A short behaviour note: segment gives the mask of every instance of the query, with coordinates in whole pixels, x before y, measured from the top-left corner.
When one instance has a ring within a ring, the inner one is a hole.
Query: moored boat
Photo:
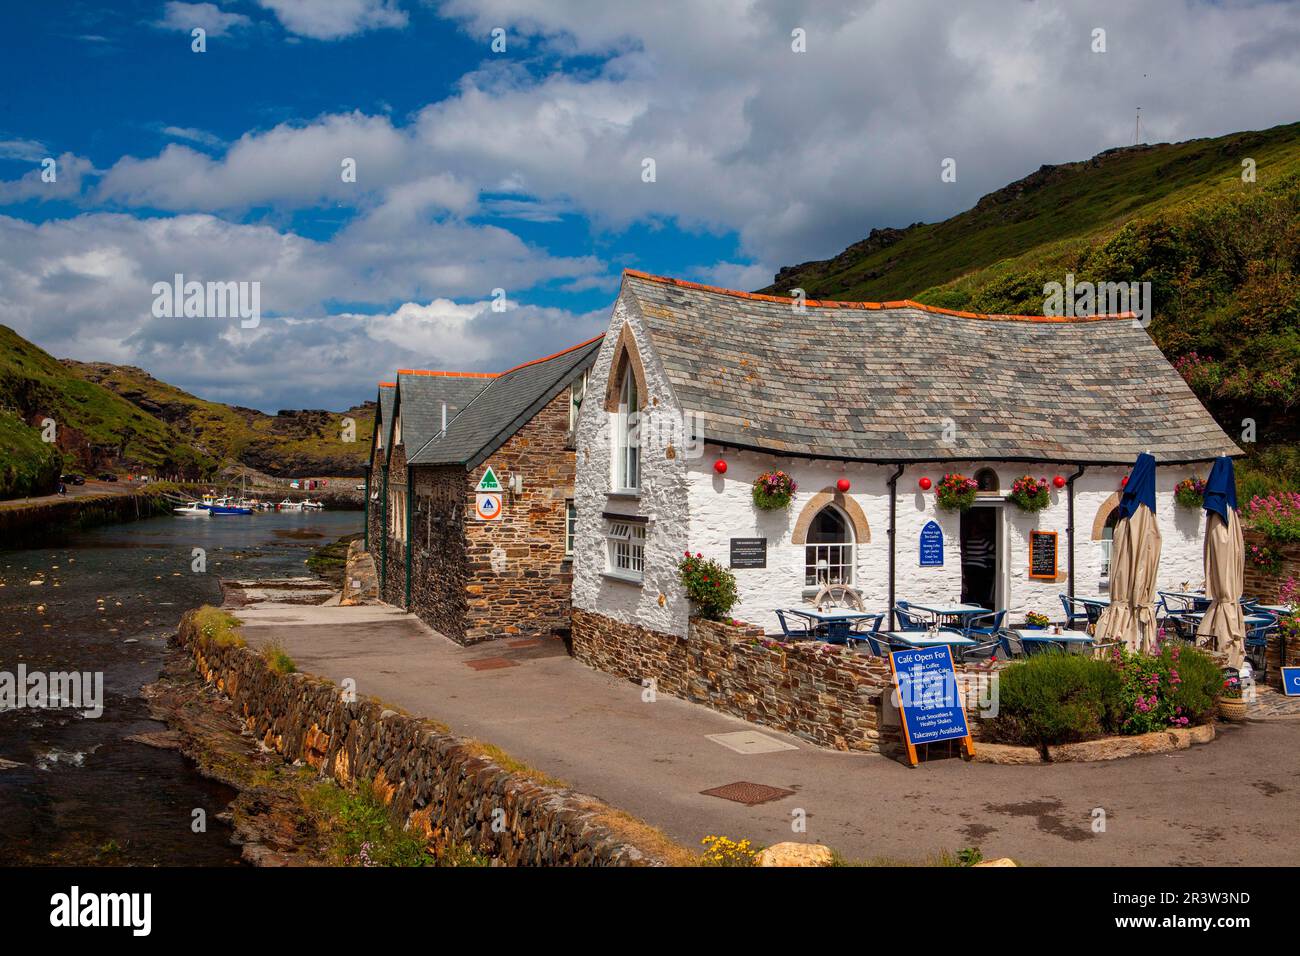
[[[172,510],[176,515],[191,516],[209,516],[210,512],[209,507],[199,502],[192,502],[184,507],[176,507]]]

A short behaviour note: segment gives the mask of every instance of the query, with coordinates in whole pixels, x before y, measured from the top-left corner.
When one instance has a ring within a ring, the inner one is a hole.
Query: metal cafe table
[[[963,627],[968,619],[981,616],[994,614],[995,612],[982,606],[959,603],[926,605],[917,603],[909,603],[908,609],[912,611],[919,611],[928,613],[940,620],[949,619],[955,619],[962,623],[958,626]]]
[[[933,633],[926,631],[897,631],[881,632],[880,636],[887,640],[892,644],[902,644],[915,648],[935,647],[944,645],[953,646],[973,646],[978,642],[953,630],[940,630]]]
[[[807,618],[813,625],[824,629],[826,640],[831,643],[844,643],[852,634],[851,627],[855,621],[875,619],[881,615],[840,608],[828,608],[827,610],[792,608],[788,612]]]

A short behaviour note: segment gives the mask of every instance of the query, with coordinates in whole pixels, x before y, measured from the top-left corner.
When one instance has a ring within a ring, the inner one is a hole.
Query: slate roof
[[[472,469],[482,462],[594,362],[603,334],[551,356],[520,365],[492,379],[449,424],[445,435],[434,438],[408,458],[409,464],[462,464]]]
[[[447,404],[447,422],[451,422],[496,376],[491,373],[471,373],[415,370],[403,369],[398,371],[398,393],[395,404],[396,413],[401,415],[402,429],[402,443],[407,450],[420,449],[442,428],[442,404]]]
[[[391,435],[391,428],[392,412],[396,390],[396,383],[380,383],[379,388],[378,402],[379,416],[375,427],[383,427],[383,447],[385,451],[389,446]]]
[[[1034,460],[1130,465],[1138,453],[1148,450],[1166,465],[1241,454],[1141,327],[1122,317],[1064,318],[995,316],[938,309],[909,301],[882,303],[807,302],[805,313],[794,312],[791,299],[725,290],[626,270],[621,294],[638,309],[682,407],[700,413],[705,437],[721,444],[806,456],[885,462],[972,460]],[[955,444],[942,443],[944,418],[957,423]]]

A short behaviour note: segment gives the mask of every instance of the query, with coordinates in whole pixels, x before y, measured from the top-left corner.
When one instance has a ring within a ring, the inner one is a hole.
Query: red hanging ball
[[[1060,475],[1056,475],[1053,480],[1054,486],[1059,489],[1065,487],[1066,483],[1066,479]]]
[[[843,493],[849,491],[851,484],[848,479],[842,478],[837,481],[836,486],[839,492]]]
[[[726,461],[722,459],[720,459],[714,462],[714,470],[719,474],[725,474],[728,467]]]
[[[1121,481],[1120,486],[1122,488],[1126,487],[1129,479],[1126,475]]]
[[[923,477],[919,479],[918,486],[924,491],[928,491],[932,486],[932,480],[928,477]]]

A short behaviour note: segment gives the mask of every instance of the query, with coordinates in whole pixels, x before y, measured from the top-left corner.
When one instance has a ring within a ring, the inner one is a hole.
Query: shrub
[[[1264,534],[1272,542],[1289,542],[1300,541],[1300,492],[1272,494],[1266,498],[1257,496],[1250,499],[1243,510],[1243,515],[1250,527]]]
[[[194,612],[193,621],[198,630],[202,641],[217,647],[245,646],[245,642],[239,630],[240,621],[232,615],[213,606],[205,605]]]
[[[698,613],[705,619],[719,621],[727,619],[730,611],[738,599],[734,574],[715,561],[703,559],[702,554],[692,555],[688,551],[678,564],[679,576],[686,588],[690,599],[697,605]]]
[[[788,507],[797,488],[797,483],[781,470],[760,474],[755,480],[752,487],[752,496],[755,506],[765,510],[779,510]]]
[[[295,663],[285,650],[282,644],[276,640],[266,642],[261,649],[260,654],[274,673],[282,675],[293,673],[297,670]]]
[[[1008,501],[1013,502],[1026,512],[1034,512],[1041,511],[1050,504],[1049,484],[1046,478],[1036,479],[1027,474],[1016,479],[1010,492],[1006,497]]]
[[[751,842],[746,839],[735,841],[723,836],[708,835],[700,841],[705,848],[700,859],[701,865],[715,867],[753,867],[760,849],[752,846]]]
[[[978,484],[974,480],[958,474],[945,474],[936,487],[936,498],[939,508],[950,511],[956,510],[963,511],[969,509],[976,499]]]
[[[1049,745],[1082,741],[1102,736],[1116,723],[1122,687],[1121,675],[1109,662],[1081,655],[1039,654],[1008,666],[999,677],[998,714],[986,726],[991,738],[1002,742],[1043,747]]]

